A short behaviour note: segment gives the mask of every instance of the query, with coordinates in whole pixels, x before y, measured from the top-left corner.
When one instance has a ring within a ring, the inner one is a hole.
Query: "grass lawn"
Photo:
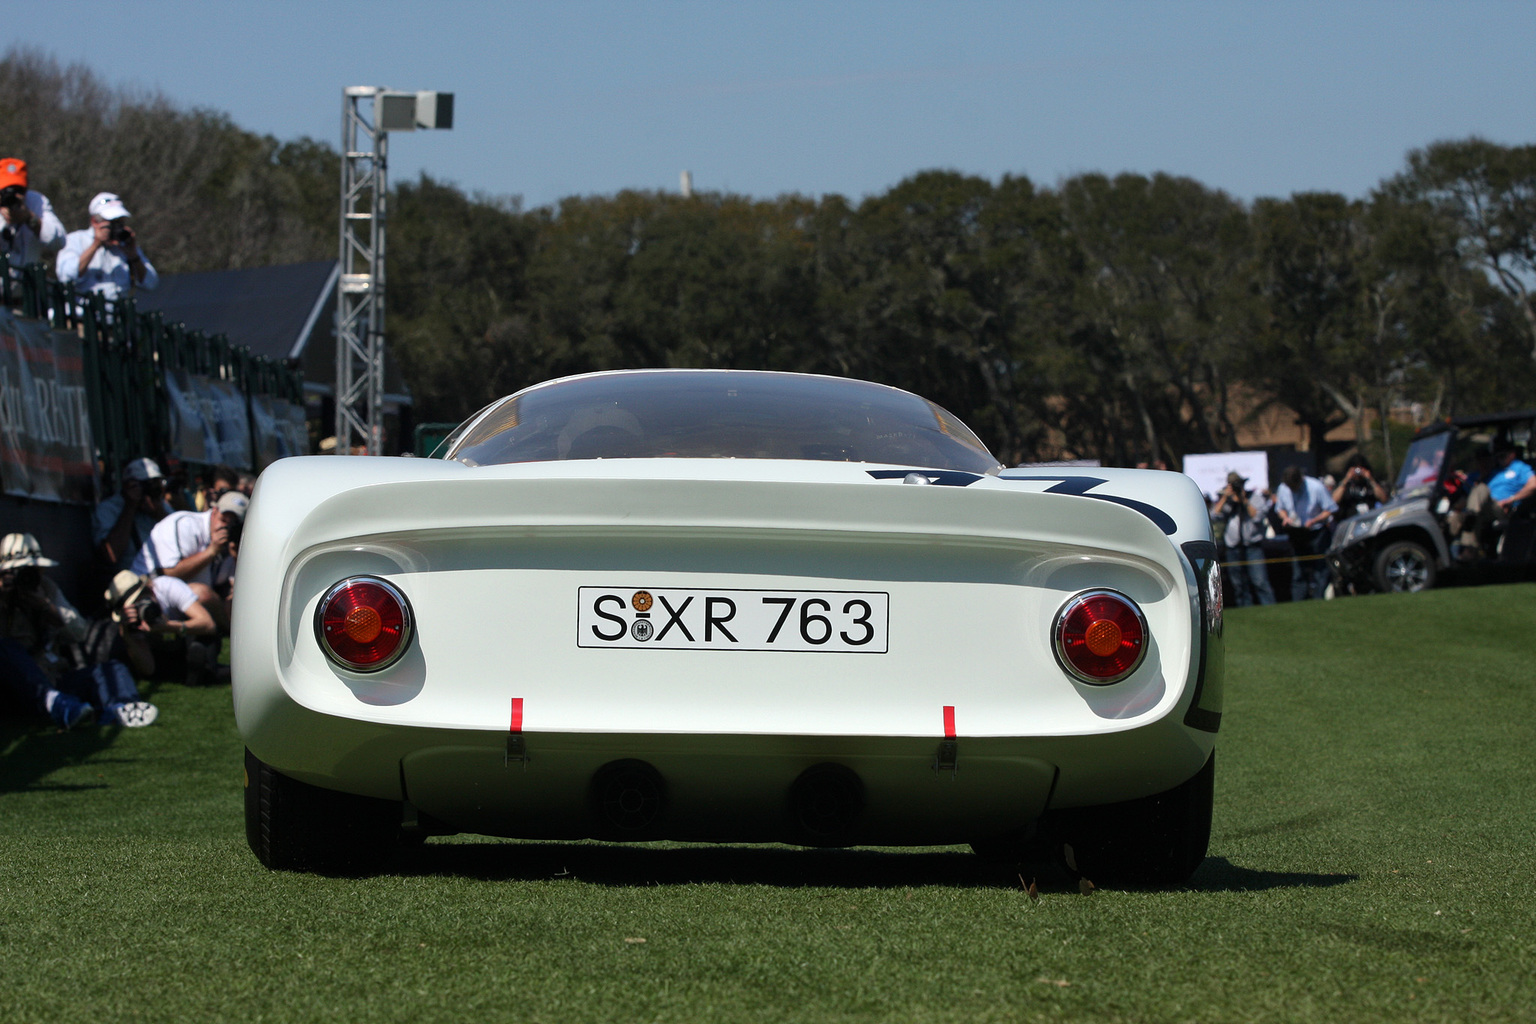
[[[1082,893],[1066,874],[1041,870],[1038,901],[1012,875],[958,850],[856,851],[509,843],[466,836],[432,841],[378,878],[342,879],[268,873],[245,848],[241,812],[241,751],[226,690],[151,684],[162,720],[148,729],[61,734],[34,723],[0,722],[0,1021],[595,1021],[1515,1021],[1536,1017],[1536,732],[1530,713],[1536,662],[1536,585],[1523,584],[1229,611],[1229,683],[1210,857],[1183,891]]]

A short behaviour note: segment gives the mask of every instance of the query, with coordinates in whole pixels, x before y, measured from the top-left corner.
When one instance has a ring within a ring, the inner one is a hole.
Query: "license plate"
[[[888,653],[888,593],[878,592],[691,589],[683,588],[579,587],[578,646],[585,648],[631,648],[870,653]]]

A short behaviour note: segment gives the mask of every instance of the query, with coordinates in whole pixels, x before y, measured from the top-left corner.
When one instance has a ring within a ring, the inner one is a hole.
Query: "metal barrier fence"
[[[0,305],[38,326],[77,335],[81,342],[81,364],[95,466],[100,468],[102,494],[113,492],[121,466],[131,457],[176,455],[191,473],[222,463],[243,470],[259,470],[274,457],[308,452],[307,436],[303,436],[303,377],[300,369],[231,345],[225,336],[189,330],[181,323],[166,323],[159,312],[139,312],[131,298],[113,302],[50,279],[40,262],[17,269],[0,259]],[[234,414],[214,426],[196,411],[200,400],[205,413],[222,398]],[[246,437],[228,436],[240,432],[229,424],[243,421]],[[20,493],[6,480],[8,493]]]

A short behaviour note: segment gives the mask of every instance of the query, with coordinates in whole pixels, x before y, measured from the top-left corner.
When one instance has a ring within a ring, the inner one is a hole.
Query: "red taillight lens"
[[[1054,632],[1055,648],[1058,658],[1066,669],[1084,682],[1099,684],[1115,683],[1129,676],[1140,664],[1145,652],[1147,633],[1145,620],[1137,606],[1129,599],[1115,592],[1099,590],[1086,592],[1073,597],[1058,613]]]
[[[354,671],[377,671],[393,663],[405,653],[411,639],[412,621],[409,605],[403,593],[391,584],[377,577],[354,577],[336,584],[322,599],[316,616],[316,633],[322,648],[332,660]]]

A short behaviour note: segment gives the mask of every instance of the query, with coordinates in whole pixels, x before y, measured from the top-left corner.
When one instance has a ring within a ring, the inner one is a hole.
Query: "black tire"
[[[327,874],[365,874],[377,869],[401,839],[401,803],[322,789],[282,775],[246,749],[244,802],[247,842],[262,864],[274,870],[306,871]]]
[[[1385,546],[1377,554],[1374,565],[1374,581],[1379,591],[1392,593],[1417,592],[1431,589],[1436,582],[1437,569],[1434,555],[1423,545],[1414,541],[1396,541]]]
[[[1051,829],[1059,842],[1068,868],[1098,885],[1125,886],[1172,886],[1185,882],[1205,858],[1209,842],[1213,806],[1215,752],[1195,776],[1170,790],[1144,798],[1103,806],[1068,810],[1052,815]]]

